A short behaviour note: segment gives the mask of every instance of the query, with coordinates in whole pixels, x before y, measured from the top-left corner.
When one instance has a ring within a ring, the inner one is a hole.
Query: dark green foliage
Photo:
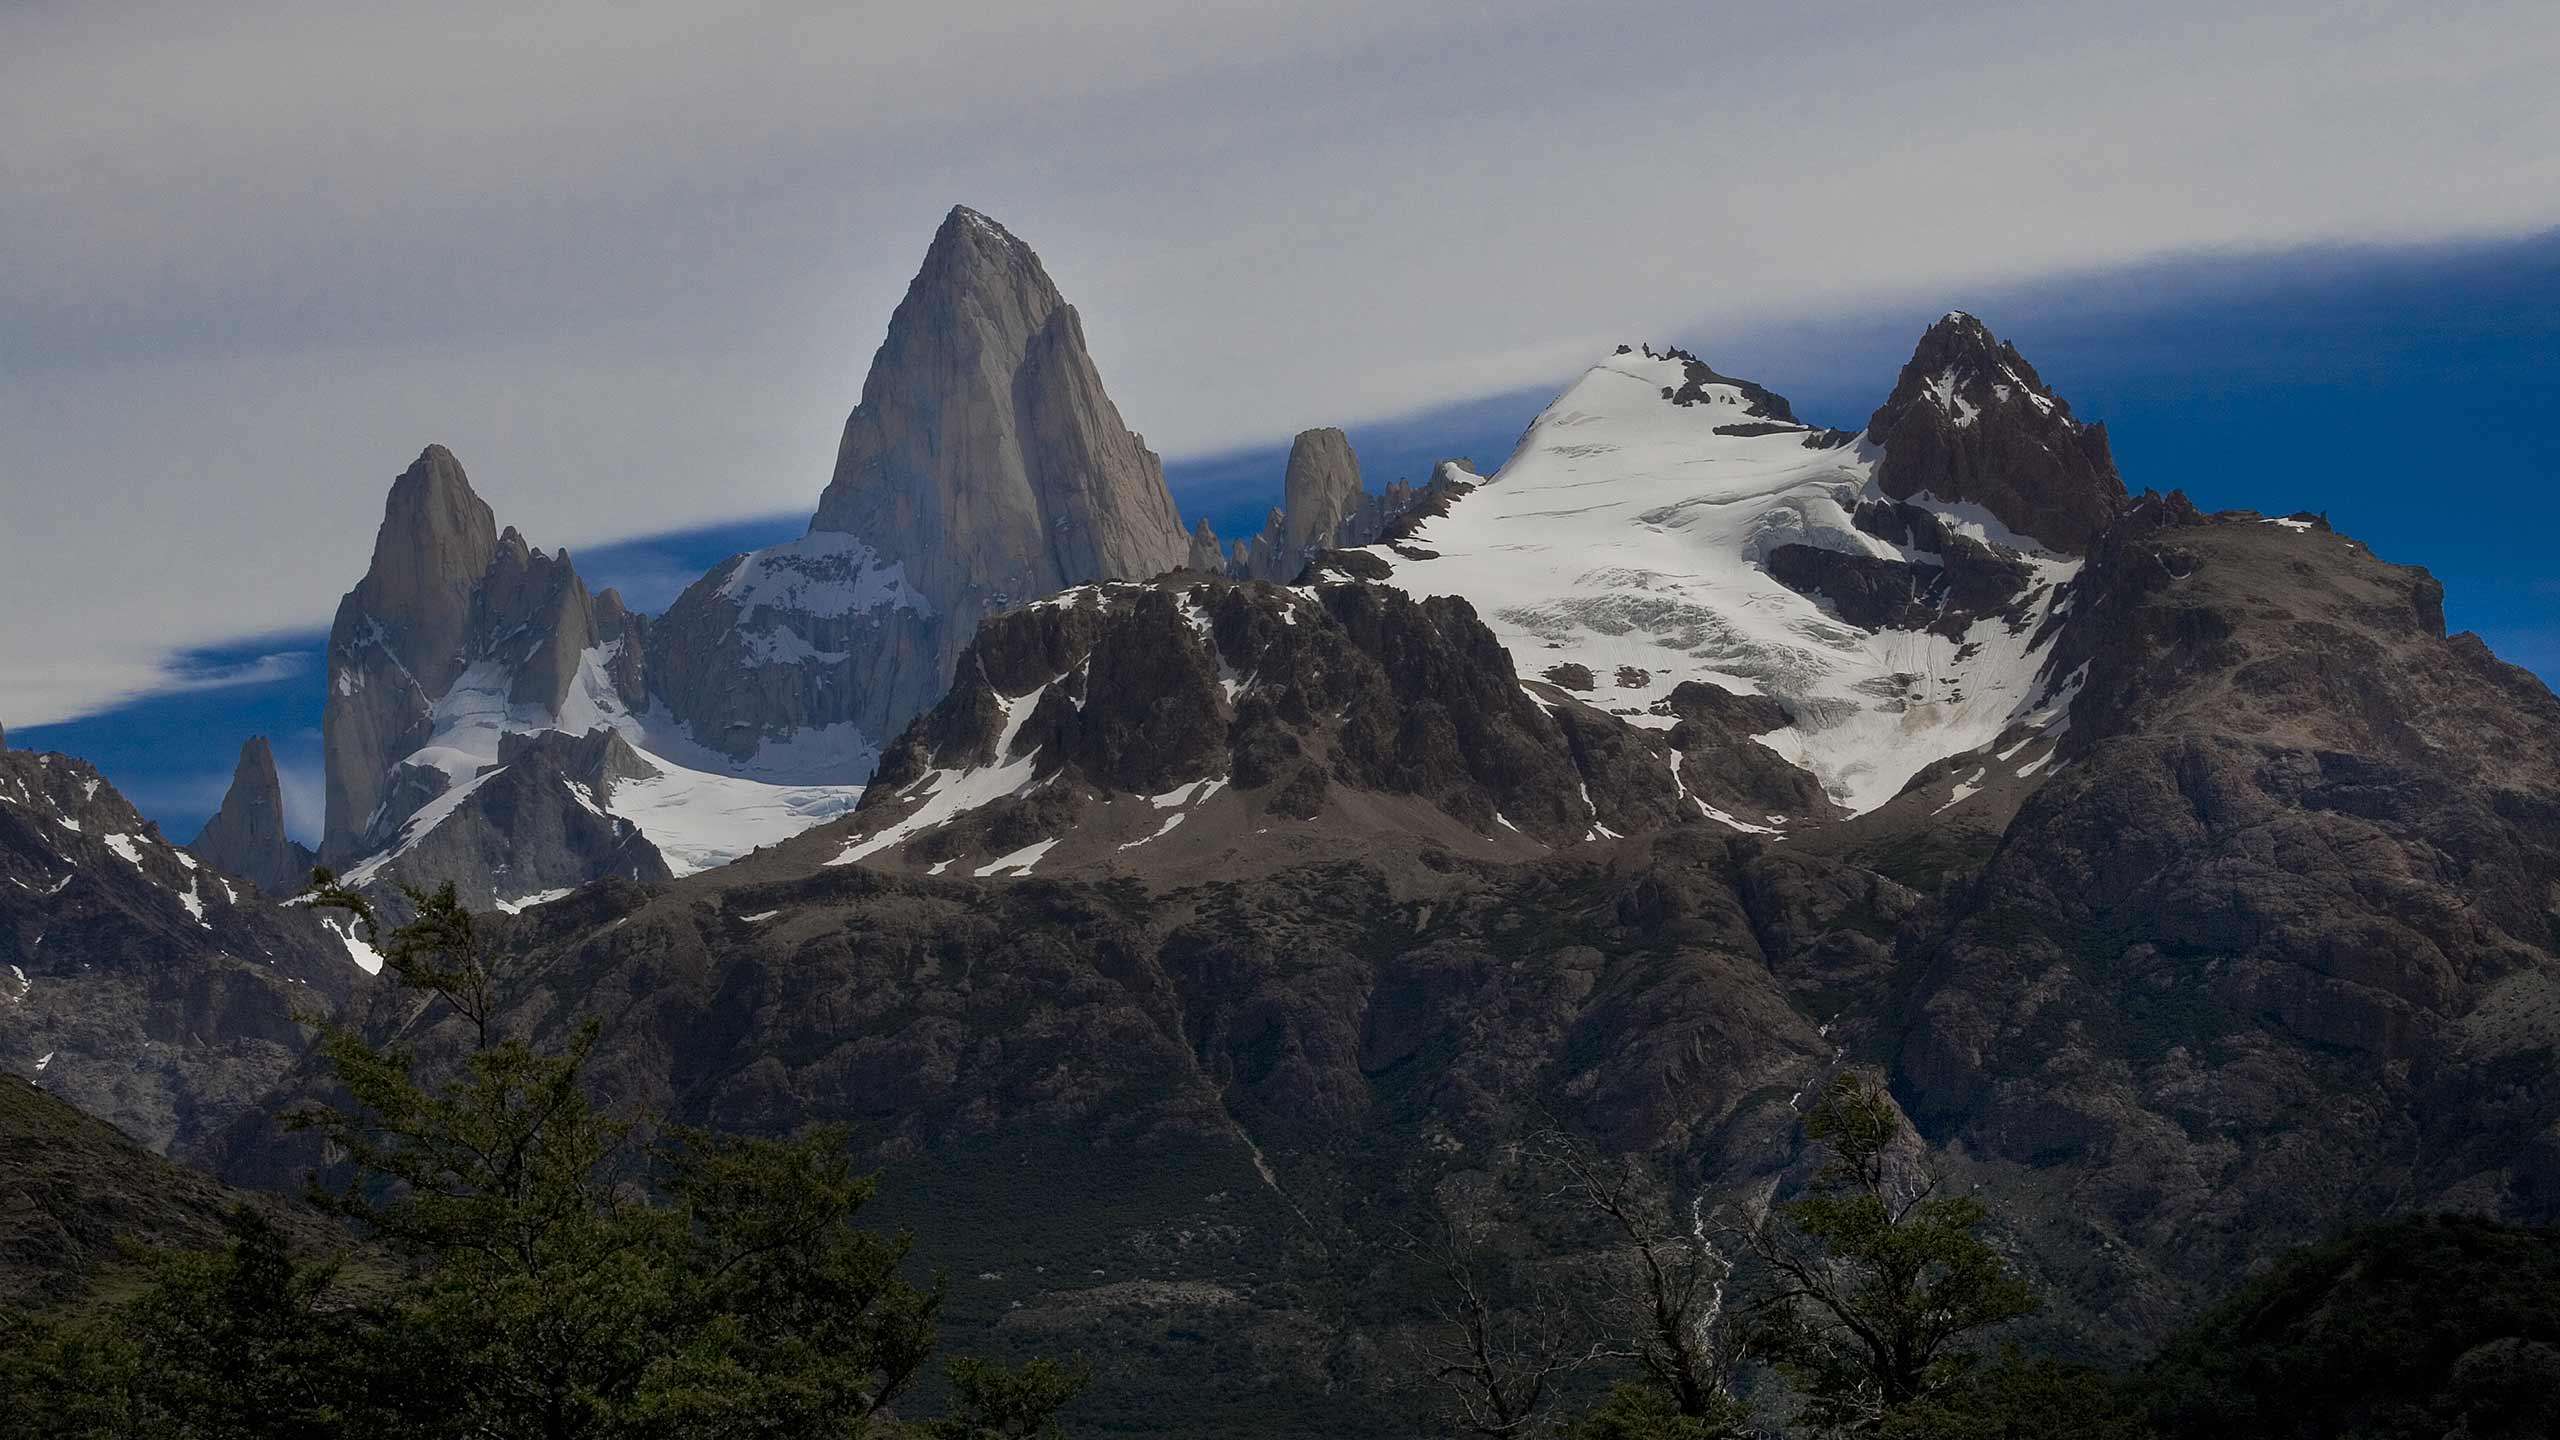
[[[2154,1434],[2126,1383],[2107,1372],[2044,1358],[2029,1358],[2012,1350],[1973,1369],[1947,1391],[1906,1406],[1883,1420],[1874,1433],[1889,1440],[2149,1440]]]
[[[2289,1256],[2173,1340],[2141,1377],[2164,1434],[2173,1437],[2248,1435],[2274,1439],[2379,1440],[2544,1436],[2560,1414],[2560,1233],[2449,1217],[2395,1222]]]
[[[358,1309],[337,1289],[335,1264],[301,1264],[290,1255],[285,1234],[258,1211],[243,1205],[229,1217],[230,1239],[219,1251],[167,1253],[154,1260],[151,1281],[106,1323],[46,1325],[23,1317],[0,1327],[0,1433],[62,1437],[153,1436],[311,1440],[375,1431],[389,1419],[373,1385],[379,1317]]]
[[[1729,1396],[1717,1395],[1704,1415],[1685,1413],[1675,1394],[1658,1384],[1629,1382],[1614,1386],[1605,1400],[1574,1423],[1568,1431],[1569,1440],[1746,1440],[1755,1433],[1744,1407]]]
[[[1046,1358],[1035,1359],[1014,1370],[989,1361],[966,1357],[952,1361],[946,1370],[951,1390],[950,1413],[921,1427],[930,1440],[1057,1440],[1064,1435],[1057,1413],[1090,1383],[1090,1371],[1081,1364],[1069,1365]]]
[[[1989,1217],[1973,1197],[1938,1194],[1934,1179],[1895,1162],[1894,1147],[1903,1132],[1900,1114],[1877,1081],[1851,1072],[1833,1080],[1806,1119],[1806,1135],[1832,1152],[1809,1193],[1752,1233],[1753,1251],[1770,1273],[1769,1290],[1758,1302],[1767,1324],[1756,1343],[1804,1398],[1806,1419],[1820,1432],[1869,1431],[1894,1424],[1910,1411],[1956,1394],[1978,1359],[1965,1345],[1982,1331],[2033,1312],[2037,1299],[1976,1232]]]
[[[358,1223],[409,1267],[379,1304],[356,1305],[338,1288],[334,1264],[298,1264],[275,1225],[243,1207],[223,1251],[164,1256],[144,1292],[83,1323],[0,1320],[0,1434],[305,1439],[355,1435],[450,1440],[493,1436],[627,1440],[811,1440],[896,1432],[884,1417],[931,1357],[941,1293],[904,1279],[908,1243],[855,1225],[874,1184],[852,1173],[841,1131],[768,1141],[680,1130],[641,1144],[638,1126],[595,1109],[582,1079],[596,1031],[582,1026],[559,1054],[492,1033],[498,985],[452,887],[406,896],[417,917],[382,944],[388,972],[471,1023],[477,1044],[438,1085],[421,1081],[414,1057],[335,1030],[322,1043],[348,1101],[296,1117],[346,1158],[344,1181],[314,1198]],[[1085,1373],[1040,1360],[1016,1371],[961,1360],[952,1367],[952,1409],[924,1432],[945,1440],[1047,1440]],[[370,907],[322,875],[315,902],[350,908],[371,927]]]

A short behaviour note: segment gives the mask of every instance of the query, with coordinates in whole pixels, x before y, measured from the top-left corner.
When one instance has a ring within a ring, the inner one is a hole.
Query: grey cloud
[[[1766,332],[1803,311],[2178,252],[2516,230],[2560,218],[2559,32],[2545,3],[2035,5],[1365,4],[1001,3],[788,8],[659,4],[520,6],[20,6],[0,11],[0,383],[0,498],[14,521],[0,544],[0,713],[55,718],[150,677],[169,650],[228,634],[318,622],[361,567],[385,483],[428,440],[452,444],[502,515],[542,543],[578,545],[718,518],[808,506],[887,315],[945,206],[965,200],[1029,237],[1079,305],[1120,408],[1162,451],[1197,453],[1561,378],[1625,335]]]

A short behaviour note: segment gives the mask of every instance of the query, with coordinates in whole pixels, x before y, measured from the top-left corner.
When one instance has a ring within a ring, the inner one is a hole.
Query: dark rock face
[[[862,809],[887,814],[929,770],[961,770],[1037,753],[1042,777],[1065,771],[1072,782],[1103,793],[1156,794],[1193,780],[1230,776],[1241,791],[1286,788],[1288,811],[1311,813],[1328,787],[1420,798],[1483,835],[1507,828],[1556,843],[1651,831],[1683,820],[1678,778],[1661,742],[1555,692],[1548,702],[1524,694],[1507,654],[1461,599],[1416,600],[1390,587],[1322,584],[1310,594],[1186,576],[1178,582],[1087,591],[988,621],[974,641],[959,684],[885,755]],[[996,754],[1006,703],[1046,686],[1005,756]]]
[[[311,850],[287,838],[280,781],[269,741],[261,735],[244,743],[222,806],[188,847],[196,857],[228,874],[248,881],[277,898],[297,893],[307,885],[316,856]]]
[[[604,810],[618,783],[659,774],[614,731],[600,729],[579,737],[556,731],[503,737],[498,767],[480,777],[447,818],[403,846],[380,868],[352,873],[368,884],[402,883],[425,889],[452,882],[465,905],[481,910],[572,890],[601,877],[660,882],[671,877],[664,858],[632,822]],[[433,784],[444,777],[412,766]]]
[[[1663,399],[1684,407],[1705,403],[1709,398],[1706,388],[1711,385],[1731,387],[1741,392],[1742,414],[1758,424],[1743,423],[1730,427],[1718,427],[1718,433],[1764,434],[1803,428],[1792,412],[1789,401],[1755,382],[1721,374],[1689,352],[1675,347],[1662,352],[1658,357],[1649,345],[1640,347],[1646,358],[1664,358],[1681,361],[1685,369],[1681,386],[1664,388]]]
[[[19,752],[0,753],[0,1065],[121,1128],[159,1151],[226,1125],[294,1065],[310,1037],[297,1016],[335,1009],[363,977],[340,942],[306,911],[274,905],[171,845],[89,766],[68,756]]]
[[[1886,496],[1902,501],[1924,492],[1943,502],[1979,502],[2011,530],[2063,553],[2083,553],[2124,506],[2127,494],[2112,460],[2102,424],[2082,424],[2071,417],[2068,404],[2050,393],[2015,347],[1998,340],[1974,317],[1952,312],[1926,332],[1889,397],[1870,419],[1865,436],[1885,449],[1877,478]]]
[[[2468,637],[2443,637],[2435,582],[2336,538],[2154,502],[2103,540],[2085,575],[2074,643],[2089,657],[2061,772],[2023,805],[1983,872],[1915,955],[1895,1010],[1911,1019],[1892,1047],[1907,1105],[1936,1140],[1970,1153],[2046,1254],[2103,1243],[2106,1280],[2088,1304],[2154,1329],[2268,1254],[2321,1237],[2343,1218],[2448,1207],[2546,1223],[2560,1215],[2560,1086],[2548,1062],[2560,1038],[2560,767],[2560,700]]]
[[[1680,719],[1668,736],[1687,795],[1751,824],[1784,824],[1790,818],[1828,819],[1838,813],[1836,805],[1813,776],[1752,739],[1792,723],[1782,704],[1768,696],[1739,694],[1691,680],[1678,685],[1659,708]]]
[[[1983,615],[2015,612],[2034,578],[2030,567],[2013,552],[1993,549],[1963,535],[1939,532],[1930,536],[1937,564],[1907,562],[1798,544],[1775,545],[1762,559],[1768,574],[1793,590],[1828,601],[1842,619],[1861,628],[1931,630],[1958,639]]]

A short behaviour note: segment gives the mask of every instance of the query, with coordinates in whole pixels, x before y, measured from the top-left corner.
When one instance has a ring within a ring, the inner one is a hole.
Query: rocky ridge
[[[1326,552],[1375,544],[1440,493],[1430,488],[1451,465],[1471,475],[1464,461],[1442,461],[1427,484],[1419,488],[1397,480],[1380,493],[1366,490],[1355,453],[1343,431],[1327,428],[1304,431],[1295,437],[1283,476],[1283,505],[1271,511],[1261,531],[1224,551],[1204,518],[1194,530],[1186,565],[1194,570],[1280,584],[1296,583]]]
[[[318,917],[273,903],[170,843],[91,767],[69,756],[0,750],[0,1065],[161,1150],[225,1125],[292,1067],[310,1039],[309,1017],[334,1012],[362,978],[359,955]]]
[[[2055,661],[2088,668],[2058,725],[2017,729],[1924,771],[1892,802],[1773,840],[1679,808],[1659,728],[1635,727],[1513,673],[1470,607],[1347,579],[1288,589],[1202,577],[1081,591],[983,625],[952,695],[907,731],[855,819],[675,885],[607,884],[529,911],[504,929],[516,1022],[539,1034],[601,1019],[603,1086],[701,1122],[762,1132],[843,1120],[932,1256],[984,1268],[953,1296],[953,1330],[998,1351],[1079,1340],[1103,1360],[1095,1416],[1155,1434],[1358,1400],[1375,1433],[1402,1433],[1401,1341],[1422,1318],[1406,1235],[1441,1221],[1500,1225],[1524,1133],[1560,1123],[1713,1204],[1801,1181],[1800,1097],[1842,1064],[1881,1070],[1952,1179],[1992,1203],[2003,1249],[2053,1298],[2031,1341],[2103,1357],[2139,1353],[2257,1262],[2354,1219],[2447,1207],[2537,1224],[2560,1218],[2560,1095],[2545,1065],[2560,1028],[2560,700],[2441,624],[2434,584],[2306,521],[2198,513],[2175,495],[2136,503],[2092,544]],[[1672,707],[1743,748],[1782,716],[1774,701],[1692,682]],[[267,1181],[302,1162],[246,1126],[217,1148],[235,1179]],[[1486,715],[1407,752],[1400,712],[1430,734],[1431,699]],[[1484,808],[1525,832],[1507,848],[1482,843]],[[1322,777],[1306,820],[1282,808],[1305,773]],[[939,797],[978,800],[914,824]]]
[[[1371,831],[1385,844],[1420,835],[1474,854],[1514,856],[1706,819],[1712,804],[1765,804],[1757,783],[1802,800],[1773,763],[1758,770],[1709,763],[1741,747],[1755,718],[1701,704],[1668,736],[1633,729],[1541,681],[1525,685],[1463,599],[1417,600],[1390,588],[1343,580],[1291,589],[1184,574],[1149,585],[1089,586],[987,622],[964,657],[960,682],[886,753],[838,859],[943,872],[958,863],[981,875],[1232,868],[1250,853],[1293,847],[1302,835]]]

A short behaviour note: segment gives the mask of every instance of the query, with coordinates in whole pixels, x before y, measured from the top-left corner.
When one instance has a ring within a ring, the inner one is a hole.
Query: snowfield
[[[1813,775],[1852,813],[1880,806],[1928,763],[1987,744],[2014,722],[2049,722],[2047,657],[2031,643],[2080,563],[2012,533],[1978,506],[1912,500],[1971,538],[2017,551],[2034,571],[2025,625],[1983,619],[1958,640],[1918,631],[1860,629],[1768,575],[1762,558],[1785,543],[1883,558],[1932,560],[1854,528],[1849,514],[1862,500],[1883,498],[1874,478],[1880,450],[1864,441],[1809,450],[1805,430],[1756,435],[1716,434],[1717,428],[1755,424],[1737,386],[1707,384],[1703,402],[1682,407],[1663,398],[1686,379],[1682,362],[1629,352],[1595,366],[1542,413],[1504,467],[1401,545],[1370,548],[1410,594],[1464,596],[1510,652],[1524,681],[1568,663],[1589,668],[1596,685],[1584,698],[1637,724],[1669,728],[1676,720],[1650,709],[1689,679],[1780,699],[1797,722],[1760,740]]]
[[[657,849],[677,877],[709,869],[852,811],[862,792],[861,784],[793,784],[696,767],[716,757],[670,725],[631,714],[606,673],[607,652],[589,650],[556,718],[538,705],[509,703],[512,671],[492,661],[469,666],[434,707],[429,740],[406,760],[443,770],[451,784],[406,821],[388,845],[348,868],[347,883],[364,885],[460,809],[471,794],[499,771],[500,743],[505,736],[557,730],[579,736],[600,728],[616,730],[657,774],[615,783],[603,800],[577,786],[577,802],[633,822]],[[807,751],[791,759],[809,765],[822,751],[843,755],[847,768],[836,773],[867,775],[875,752],[858,734],[827,733],[810,739]],[[666,752],[674,751],[696,765],[682,764]]]

